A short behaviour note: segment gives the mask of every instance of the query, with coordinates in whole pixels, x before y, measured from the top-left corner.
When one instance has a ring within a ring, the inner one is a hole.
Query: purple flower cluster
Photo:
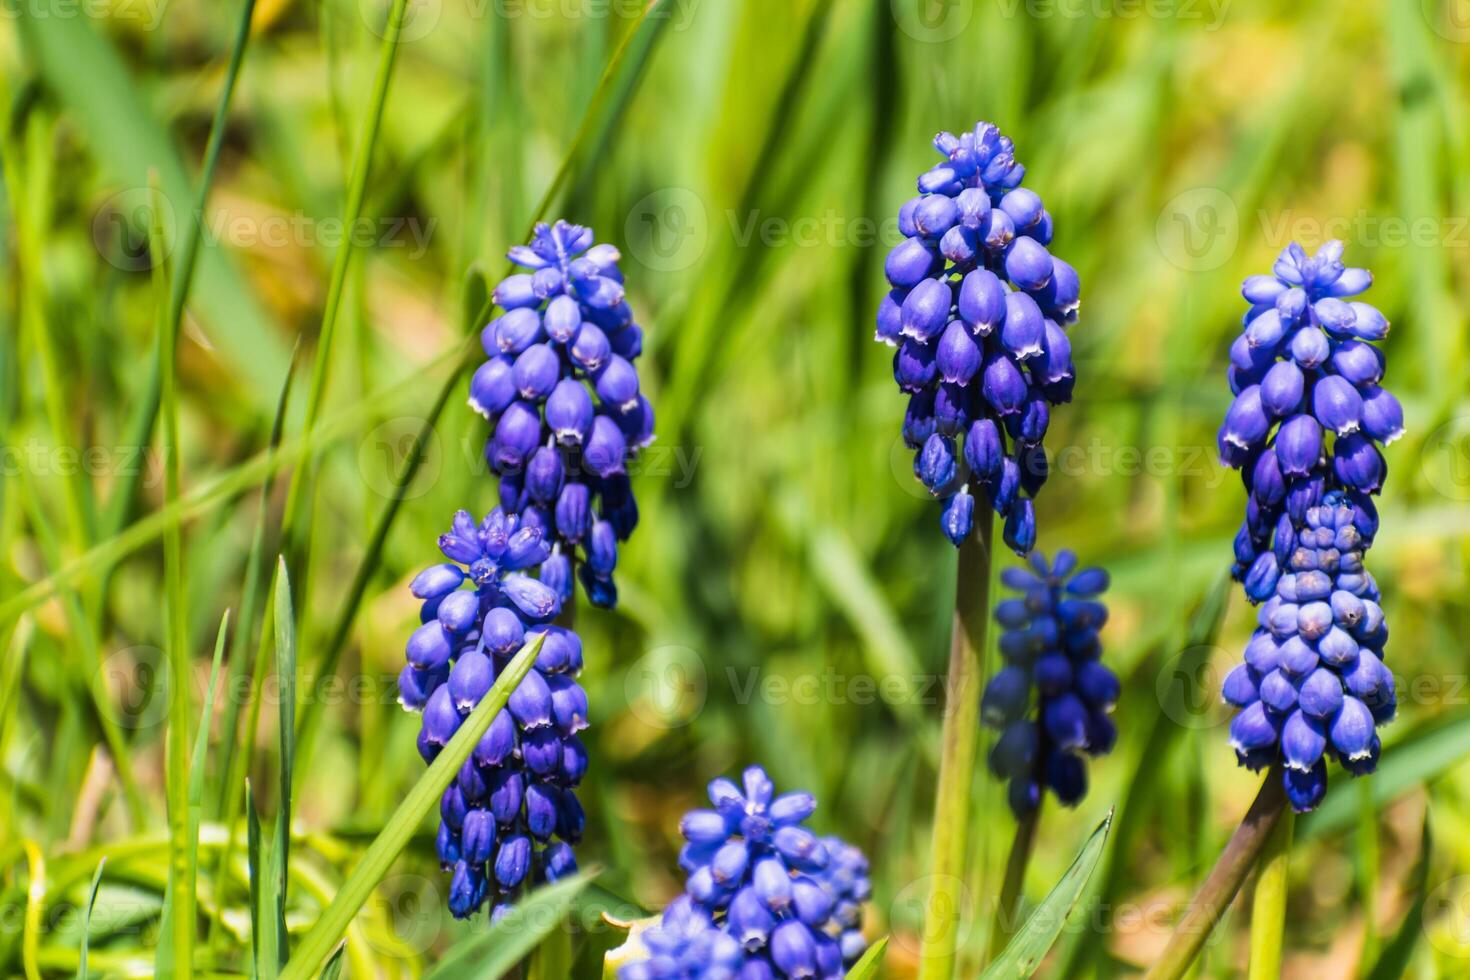
[[[1367,495],[1379,493],[1387,468],[1378,447],[1393,442],[1403,431],[1403,411],[1394,396],[1380,386],[1386,360],[1373,343],[1384,338],[1390,326],[1382,313],[1367,303],[1349,300],[1371,286],[1372,276],[1366,269],[1346,267],[1341,260],[1343,244],[1334,240],[1310,257],[1294,243],[1278,257],[1271,275],[1249,276],[1241,290],[1251,306],[1245,317],[1245,329],[1231,346],[1229,380],[1235,396],[1217,438],[1223,462],[1240,470],[1249,494],[1246,518],[1237,537],[1235,573],[1254,602],[1270,597],[1281,568],[1271,546],[1272,537],[1300,527],[1307,510],[1332,489],[1344,490],[1357,506],[1372,509]]]
[[[1020,186],[1026,168],[1015,161],[1013,143],[992,124],[981,122],[960,137],[944,131],[933,142],[946,159],[918,178],[919,195],[899,209],[899,229],[906,238],[887,255],[885,271],[892,288],[877,313],[877,339],[896,348],[893,377],[910,398],[902,432],[908,446],[916,451],[915,475],[944,505],[940,523],[956,547],[972,532],[976,494],[1005,519],[1004,539],[1018,554],[1030,553],[1036,534],[1033,498],[1049,475],[1043,443],[1053,405],[1070,401],[1075,378],[1066,326],[1076,320],[1081,286],[1075,269],[1049,253],[1053,222],[1037,194]]]
[[[1354,776],[1374,771],[1381,749],[1376,727],[1392,719],[1396,709],[1394,678],[1381,659],[1388,634],[1374,578],[1364,569],[1362,559],[1376,529],[1376,516],[1355,506],[1343,491],[1330,491],[1321,503],[1308,509],[1301,527],[1289,536],[1278,535],[1275,548],[1284,571],[1275,582],[1274,595],[1259,607],[1259,626],[1245,650],[1244,662],[1233,669],[1223,684],[1224,701],[1240,709],[1231,724],[1231,743],[1242,765],[1256,770],[1281,761],[1287,795],[1295,811],[1311,810],[1324,798],[1327,786],[1326,758],[1336,758]]]
[[[990,754],[990,767],[997,776],[1008,780],[1009,805],[1019,818],[1039,806],[1044,785],[1065,805],[1076,805],[1087,792],[1087,776],[1083,757],[1108,753],[1116,741],[1117,729],[1109,715],[1121,691],[1117,676],[1102,663],[1099,631],[1107,619],[1107,607],[1097,597],[1108,588],[1108,574],[1098,567],[1074,571],[1078,560],[1072,552],[1063,549],[1050,567],[1041,553],[1031,555],[1032,572],[1016,567],[1001,573],[1004,584],[1024,594],[998,603],[995,617],[1005,630],[998,644],[1006,665],[989,681],[981,701],[982,722],[1002,732]],[[1036,692],[1034,714],[1032,692]]]
[[[609,244],[595,244],[592,230],[560,221],[537,226],[531,244],[510,249],[509,259],[527,271],[509,276],[494,289],[493,300],[504,311],[482,331],[482,345],[489,359],[472,376],[469,404],[492,423],[493,431],[484,452],[499,479],[500,504],[525,524],[542,528],[553,549],[540,576],[569,600],[572,590],[572,564],[581,546],[578,574],[592,604],[612,608],[618,596],[612,579],[619,541],[628,539],[639,518],[626,463],[653,440],[654,416],[633,363],[642,353],[642,333],[625,298],[618,250]]]
[[[407,663],[399,677],[400,703],[423,714],[417,747],[427,763],[437,756],[525,642],[545,634],[537,659],[442,797],[437,849],[443,869],[452,873],[448,907],[457,918],[469,917],[490,899],[497,912],[524,885],[556,880],[576,871],[572,849],[583,833],[584,815],[574,791],[587,769],[587,754],[577,733],[587,727],[588,697],[574,678],[582,666],[581,642],[574,632],[549,623],[560,613],[562,600],[557,590],[526,572],[547,562],[552,553],[540,527],[498,507],[477,525],[468,512],[459,511],[438,545],[449,561],[425,569],[411,583],[412,594],[422,600],[421,623],[407,642]]]
[[[1380,448],[1403,434],[1403,413],[1396,398],[1380,386],[1386,361],[1374,343],[1386,337],[1389,322],[1374,306],[1350,299],[1371,286],[1371,273],[1342,263],[1343,244],[1334,240],[1310,257],[1295,243],[1282,252],[1270,274],[1248,277],[1242,292],[1251,305],[1243,332],[1231,348],[1230,384],[1236,395],[1219,434],[1222,460],[1241,471],[1249,495],[1245,521],[1235,541],[1235,573],[1251,602],[1260,603],[1259,627],[1224,688],[1225,700],[1241,709],[1232,722],[1231,742],[1242,764],[1254,769],[1280,761],[1291,806],[1310,811],[1326,795],[1326,758],[1337,758],[1353,775],[1374,771],[1381,748],[1375,728],[1394,717],[1393,677],[1381,661],[1387,634],[1377,588],[1363,561],[1379,526],[1373,496],[1380,492],[1387,470]]]
[[[867,947],[860,929],[862,904],[870,895],[867,863],[860,851],[837,838],[818,838],[802,825],[817,807],[814,797],[802,791],[776,796],[773,784],[763,769],[754,765],[743,773],[743,789],[727,778],[710,783],[709,797],[714,809],[690,811],[680,823],[686,843],[679,860],[688,877],[685,894],[667,908],[660,923],[641,937],[651,956],[620,968],[619,980],[776,980],[781,977],[839,980]]]

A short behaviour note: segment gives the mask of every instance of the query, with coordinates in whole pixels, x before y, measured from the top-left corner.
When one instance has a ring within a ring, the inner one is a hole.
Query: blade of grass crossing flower
[[[590,884],[596,872],[589,872],[536,889],[485,930],[455,944],[426,976],[424,980],[494,980],[507,974],[549,936],[555,932],[566,934],[564,926],[567,914],[577,896]],[[568,973],[542,975],[542,980],[564,980]]]
[[[1107,815],[1089,836],[1070,867],[1003,950],[989,965],[981,976],[982,980],[996,980],[1029,977],[1034,973],[1055,942],[1077,904],[1103,853],[1113,821],[1114,810],[1110,809]]]
[[[98,864],[89,889],[88,898],[83,914],[79,951],[78,980],[89,980],[88,960],[92,915],[107,859],[103,857]]]
[[[982,659],[989,617],[989,589],[994,521],[988,513],[977,519],[975,531],[959,549],[955,604],[933,828],[930,871],[918,975],[921,980],[948,980],[953,976],[961,921],[973,911],[964,908],[971,793],[978,739],[978,705],[984,684]]]
[[[889,941],[889,937],[885,936],[870,946],[863,955],[846,974],[846,980],[872,980],[878,976],[881,968]]]
[[[185,620],[186,601],[182,564],[182,527],[174,520],[164,533],[164,600],[169,699],[165,751],[165,771],[169,838],[169,876],[162,919],[171,926],[159,944],[156,973],[161,977],[191,978],[196,918],[193,866],[194,838],[190,831],[188,803],[190,661]],[[159,367],[161,379],[162,448],[164,456],[164,497],[166,505],[177,503],[180,483],[178,409],[175,337],[162,326],[167,307],[169,273],[161,260],[153,268],[154,295],[160,332]],[[162,198],[155,178],[150,181],[153,205],[150,243],[154,257],[166,254],[162,224]]]
[[[288,957],[289,945],[286,923],[287,889],[288,885],[293,763],[295,744],[296,670],[296,637],[289,576],[282,556],[278,561],[274,599],[275,638],[279,720],[279,796],[275,838],[272,847],[272,877],[274,881],[275,917],[278,962],[284,966]]]
[[[1294,815],[1289,807],[1277,822],[1260,862],[1252,907],[1248,980],[1277,980],[1281,974],[1286,907],[1289,887],[1289,863]]]
[[[1267,772],[1260,791],[1207,878],[1187,907],[1161,955],[1146,975],[1146,980],[1177,980],[1187,973],[1222,917],[1231,906],[1242,884],[1265,850],[1272,833],[1287,806],[1280,768],[1274,766]]]
[[[426,816],[436,809],[440,798],[492,721],[531,668],[544,640],[544,634],[539,634],[521,648],[477,706],[408,793],[345,880],[332,901],[299,944],[281,976],[287,980],[303,980],[313,974],[346,931],[351,922],[409,842]]]
[[[169,294],[167,318],[154,343],[161,345],[165,332],[170,333],[176,346],[185,306],[192,282],[202,234],[202,226],[226,129],[228,114],[248,42],[255,0],[244,0],[221,91],[206,144],[201,173],[192,209],[186,217],[177,250],[177,266]],[[144,446],[150,443],[159,408],[162,376],[158,369],[161,357],[151,367],[136,415],[129,429],[132,446]],[[105,535],[114,534],[123,527],[142,478],[142,468],[134,466],[121,475],[118,486],[109,501],[103,525]]]
[[[1424,914],[1429,892],[1429,876],[1433,855],[1433,837],[1429,811],[1426,807],[1422,825],[1420,853],[1411,875],[1407,893],[1410,903],[1403,920],[1393,938],[1384,948],[1370,972],[1359,972],[1369,980],[1395,980],[1410,975],[1409,967],[1415,948],[1424,935]]]

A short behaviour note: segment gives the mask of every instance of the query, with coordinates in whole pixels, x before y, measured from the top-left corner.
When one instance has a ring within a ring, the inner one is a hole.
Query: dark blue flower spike
[[[893,377],[910,398],[903,428],[905,443],[915,451],[915,475],[943,504],[940,526],[956,547],[973,531],[976,497],[1004,519],[1003,540],[1019,554],[1029,553],[1037,537],[1033,499],[1049,475],[1043,444],[1053,406],[1070,400],[1075,378],[1066,327],[1076,320],[1081,286],[1075,269],[1049,252],[1053,222],[1036,193],[1020,187],[1025,168],[1015,161],[1013,144],[994,125],[982,122],[963,134],[940,133],[933,142],[945,159],[918,179],[919,195],[899,209],[899,229],[905,237],[888,255],[884,268],[891,287],[878,312],[876,339],[895,347]]]

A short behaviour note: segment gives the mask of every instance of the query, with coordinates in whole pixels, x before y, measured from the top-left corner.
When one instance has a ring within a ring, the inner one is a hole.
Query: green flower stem
[[[1283,941],[1288,885],[1288,868],[1294,818],[1294,814],[1287,808],[1270,836],[1259,868],[1252,909],[1248,980],[1275,980],[1280,977],[1283,955]]]
[[[1272,833],[1287,807],[1279,766],[1269,770],[1259,793],[1221,854],[1210,874],[1193,899],[1159,959],[1146,975],[1145,980],[1177,980],[1186,973],[1220,920],[1233,902],[1244,880],[1265,851]]]
[[[1361,777],[1355,780],[1359,806],[1358,840],[1359,878],[1365,927],[1364,943],[1359,959],[1360,966],[1365,970],[1378,961],[1380,943],[1377,932],[1377,896],[1379,880],[1379,856],[1377,806],[1374,799],[1371,777]]]
[[[919,963],[918,980],[949,980],[953,977],[960,926],[966,898],[965,875],[970,818],[969,809],[979,736],[978,725],[979,700],[984,681],[982,660],[989,617],[990,568],[994,520],[987,511],[959,550],[955,607],[946,690],[947,695],[941,740],[941,754],[932,839],[932,860]]]
[[[990,958],[994,959],[1006,946],[1019,924],[1020,901],[1027,867],[1034,848],[1041,807],[1040,801],[1036,808],[1018,823],[1009,856],[990,937]]]

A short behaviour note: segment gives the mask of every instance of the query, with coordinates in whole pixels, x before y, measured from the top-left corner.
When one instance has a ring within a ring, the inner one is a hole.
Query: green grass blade
[[[409,842],[420,823],[438,805],[439,799],[492,721],[530,669],[545,638],[540,633],[523,646],[480,703],[406,796],[361,858],[326,909],[298,947],[281,976],[287,980],[303,980],[312,975],[346,931],[350,923]]]
[[[343,966],[343,959],[345,951],[345,943],[338,946],[328,961],[321,974],[321,980],[339,980]]]
[[[268,469],[261,490],[255,526],[245,566],[246,574],[241,601],[241,617],[231,643],[228,680],[229,690],[233,690],[252,666],[252,658],[248,656],[253,625],[256,619],[264,567],[265,540],[270,514],[270,500],[275,480],[275,471]],[[215,812],[222,820],[233,825],[239,804],[243,773],[236,770],[239,739],[250,740],[254,732],[238,733],[240,698],[227,698],[221,725],[223,754],[220,761],[220,771],[223,776]],[[287,408],[296,373],[300,348],[298,343],[281,387],[266,451],[266,458],[270,460],[279,448],[285,427]],[[252,701],[259,684],[252,679]],[[228,859],[228,847],[223,860]],[[263,666],[257,661],[253,666]]]
[[[118,186],[126,189],[147,187],[149,170],[157,170],[162,188],[175,216],[192,206],[188,180],[170,136],[141,97],[144,89],[133,81],[116,50],[94,26],[95,17],[74,16],[65,0],[39,0],[39,5],[25,5],[18,20],[21,38],[46,82],[76,116],[100,166]],[[227,259],[224,249],[210,248],[201,255],[198,273],[199,313],[214,340],[241,377],[243,392],[270,390],[287,362],[286,350],[268,314]]]
[[[185,615],[186,603],[183,569],[181,524],[174,520],[164,533],[164,578],[165,646],[169,671],[169,714],[166,731],[165,776],[170,841],[168,886],[162,917],[167,927],[157,953],[157,974],[162,978],[191,978],[196,921],[196,903],[193,858],[196,837],[191,832],[188,801],[190,692],[191,670]],[[165,457],[165,505],[176,504],[180,490],[180,450],[175,338],[162,328],[167,306],[169,273],[161,260],[152,269],[160,333],[158,368],[161,379],[162,447]],[[155,255],[164,255],[161,198],[155,184],[151,242]]]
[[[274,619],[279,718],[279,796],[275,838],[272,850],[272,893],[275,899],[276,949],[280,965],[284,967],[289,951],[286,916],[289,862],[293,764],[295,752],[296,665],[296,640],[290,581],[283,557],[278,562],[274,599]]]
[[[286,441],[276,453],[264,450],[224,473],[199,479],[187,494],[139,519],[115,536],[98,543],[0,602],[0,624],[43,603],[64,587],[93,579],[100,567],[106,567],[158,540],[173,522],[186,523],[254,487],[286,467],[314,457],[345,434],[357,430],[364,421],[382,412],[384,407],[423,390],[425,375],[453,362],[459,367],[467,364],[472,342],[467,339],[462,345],[402,379],[370,393],[319,425],[312,433]]]
[[[585,873],[541,888],[531,893],[488,929],[454,945],[426,976],[424,980],[494,980],[507,975],[553,932],[562,929],[568,912],[577,896],[590,884],[595,873]]]
[[[255,0],[243,0],[240,17],[222,88],[206,145],[202,171],[191,211],[183,223],[176,270],[169,296],[167,319],[155,342],[162,343],[164,330],[171,334],[176,346],[185,305],[193,279],[201,238],[202,225],[226,129],[228,114],[248,42]],[[150,443],[159,407],[162,377],[155,367],[146,380],[141,402],[129,430],[132,445],[142,446]],[[142,477],[142,468],[133,468],[120,476],[119,484],[109,502],[103,527],[105,536],[115,533],[123,526]]]
[[[264,928],[266,920],[263,907],[264,891],[262,887],[263,867],[261,856],[261,831],[258,813],[250,780],[245,779],[245,804],[247,820],[247,864],[249,880],[252,955],[256,977],[261,975],[261,964],[267,961],[274,965],[275,961],[274,951],[264,948],[274,942],[274,927],[268,930]],[[267,952],[271,954],[266,958],[262,956]]]
[[[0,665],[0,758],[8,758],[10,737],[14,720],[18,713],[17,709],[22,679],[30,648],[30,642],[34,632],[34,622],[31,616],[27,615],[21,617],[11,635],[6,655]],[[0,842],[14,839],[11,823],[15,815],[13,806],[0,806]]]
[[[889,939],[886,935],[870,946],[863,955],[846,974],[846,980],[871,980],[879,975],[879,971],[882,965]]]
[[[382,36],[376,72],[365,119],[354,154],[342,219],[342,228],[355,228],[362,213],[368,179],[393,73],[407,0],[393,0]],[[335,254],[313,360],[312,376],[306,398],[303,432],[309,434],[316,425],[324,401],[341,302],[354,249],[355,236],[349,235],[342,241]],[[310,525],[309,513],[302,514],[302,507],[309,508],[310,466],[297,468],[291,476],[282,528],[282,548],[289,554],[295,553],[297,521],[304,516]],[[301,587],[304,591],[307,583],[303,577]]]
[[[1411,903],[1399,928],[1390,942],[1385,947],[1371,971],[1365,974],[1368,980],[1397,980],[1410,975],[1409,966],[1415,947],[1424,935],[1424,913],[1429,891],[1429,876],[1433,855],[1433,836],[1429,811],[1426,807],[1422,826],[1420,854],[1410,877],[1410,884],[1406,890]]]
[[[83,913],[82,927],[79,950],[79,964],[77,974],[78,980],[89,980],[88,959],[92,915],[107,859],[103,857],[99,862],[90,885],[88,900]]]
[[[990,964],[982,975],[982,980],[1029,977],[1034,973],[1057,938],[1076,904],[1102,855],[1115,812],[1111,810],[1086,841],[1072,865],[1032,914],[999,956]]]

